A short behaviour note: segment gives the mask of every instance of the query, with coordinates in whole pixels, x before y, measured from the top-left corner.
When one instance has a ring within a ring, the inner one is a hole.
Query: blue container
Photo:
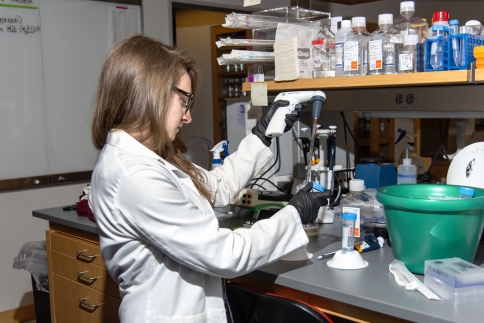
[[[397,178],[396,169],[393,164],[378,164],[375,162],[369,162],[365,164],[357,164],[355,171],[355,179],[360,179],[364,180],[365,186],[367,188],[377,188],[390,185],[397,185]]]

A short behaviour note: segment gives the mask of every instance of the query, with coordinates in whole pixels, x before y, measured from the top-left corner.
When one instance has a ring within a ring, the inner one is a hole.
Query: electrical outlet
[[[403,103],[404,98],[402,94],[397,94],[394,99],[395,103],[398,105],[404,104]]]
[[[412,105],[415,101],[415,98],[413,94],[411,93],[410,93],[406,95],[406,102],[408,105]]]

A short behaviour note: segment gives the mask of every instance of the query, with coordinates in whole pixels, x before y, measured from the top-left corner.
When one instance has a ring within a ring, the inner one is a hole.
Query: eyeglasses
[[[184,109],[184,114],[186,114],[190,108],[192,104],[194,99],[194,95],[178,88],[174,86],[173,85],[172,90],[183,95],[187,97],[188,100],[186,102],[185,100],[181,100]]]

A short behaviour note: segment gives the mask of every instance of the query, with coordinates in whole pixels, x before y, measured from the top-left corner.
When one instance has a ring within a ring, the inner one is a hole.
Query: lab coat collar
[[[161,160],[161,157],[154,152],[143,145],[133,137],[129,134],[123,130],[117,129],[112,129],[108,135],[106,142],[111,145],[134,154],[155,159],[157,160]]]

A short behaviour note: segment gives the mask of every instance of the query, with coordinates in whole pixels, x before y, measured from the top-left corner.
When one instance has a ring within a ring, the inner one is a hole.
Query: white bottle
[[[349,20],[345,20],[341,21],[341,27],[335,34],[335,76],[338,77],[343,76],[343,50],[344,36],[351,31],[351,21]]]
[[[418,35],[404,35],[404,45],[402,50],[399,55],[398,62],[398,73],[412,73],[417,72],[417,51]]]
[[[371,34],[366,29],[366,17],[352,17],[352,31],[348,33],[343,37],[344,41],[343,48],[343,76],[362,76],[368,74],[368,43],[372,38]]]
[[[412,165],[411,162],[411,158],[408,158],[408,147],[407,149],[407,158],[403,159],[403,164],[399,165],[397,168],[397,184],[416,184],[417,176],[417,169],[416,165]]]
[[[396,61],[399,53],[403,46],[403,36],[398,29],[393,26],[393,14],[380,14],[378,17],[378,21],[379,27],[376,31],[372,33],[373,39],[369,43],[369,69],[368,74],[372,75],[379,74],[396,74],[398,70]]]

